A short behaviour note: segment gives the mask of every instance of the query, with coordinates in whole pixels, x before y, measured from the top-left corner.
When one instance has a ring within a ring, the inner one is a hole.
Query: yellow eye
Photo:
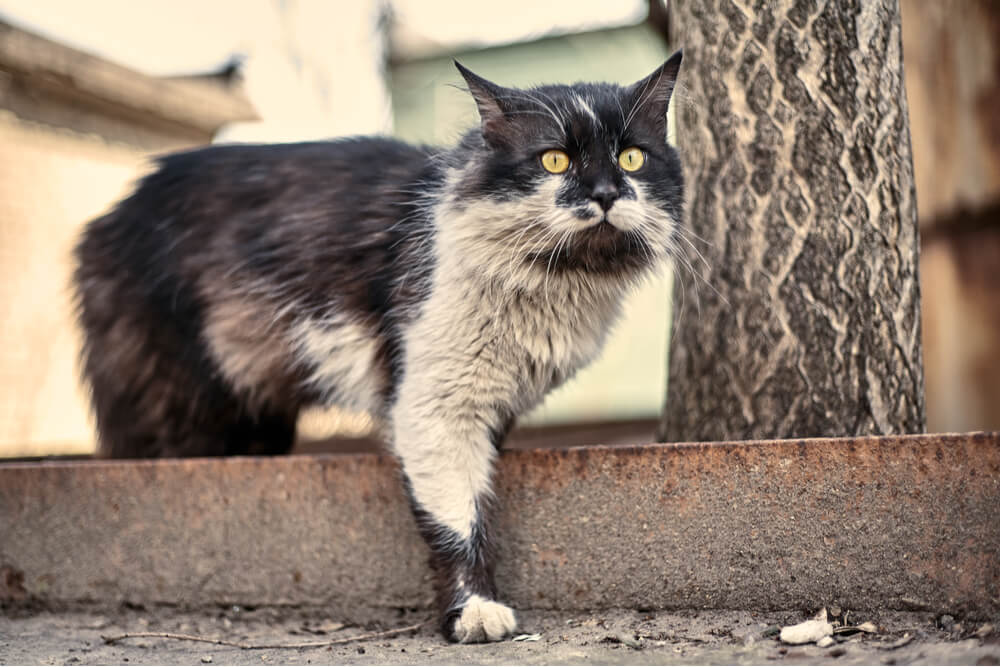
[[[544,152],[541,156],[541,161],[544,168],[549,172],[555,174],[560,174],[564,172],[568,169],[570,162],[569,156],[561,150],[552,149]]]
[[[630,147],[621,152],[618,159],[619,164],[624,171],[632,172],[636,171],[642,167],[645,160],[645,156],[642,150],[636,147]]]

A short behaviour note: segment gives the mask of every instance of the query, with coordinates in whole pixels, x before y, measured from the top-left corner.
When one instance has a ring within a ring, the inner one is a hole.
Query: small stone
[[[773,625],[765,629],[762,634],[762,637],[767,638],[777,637],[781,631],[781,627],[777,625]]]
[[[841,617],[842,611],[839,606],[832,606],[829,610],[830,616],[837,618]]]
[[[856,626],[862,632],[871,634],[877,632],[877,627],[872,621],[867,621],[863,623]]]
[[[821,648],[826,648],[836,643],[832,636],[826,635],[828,636],[823,637],[816,642],[817,646]]]
[[[938,622],[939,627],[944,630],[950,632],[953,628],[955,624],[955,620],[953,616],[946,614],[939,617]]]
[[[779,637],[782,642],[795,645],[813,643],[833,633],[833,627],[829,622],[813,619],[791,626],[786,626],[781,629]]]
[[[332,633],[340,630],[344,628],[345,624],[341,622],[325,621],[314,628],[320,633]]]
[[[993,625],[989,623],[986,623],[976,630],[975,635],[980,638],[984,638],[993,633],[994,629],[995,629]]]
[[[213,661],[213,659],[211,655],[205,655],[201,657],[201,662],[206,664],[214,662]]]

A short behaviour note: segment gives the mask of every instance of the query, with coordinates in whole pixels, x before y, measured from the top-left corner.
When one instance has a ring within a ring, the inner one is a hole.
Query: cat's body
[[[166,157],[128,200],[90,224],[78,248],[77,282],[85,340],[85,374],[91,385],[103,453],[112,457],[277,454],[291,449],[298,410],[313,404],[368,411],[385,424],[391,447],[400,460],[419,528],[431,548],[445,635],[460,641],[498,640],[516,627],[512,610],[496,601],[490,532],[492,462],[512,421],[597,355],[630,287],[670,253],[680,216],[681,184],[676,155],[665,143],[665,114],[680,55],[631,88],[598,84],[546,87],[523,91],[500,88],[463,70],[483,117],[482,129],[469,133],[454,150],[438,152],[377,138],[278,146],[217,147]],[[635,145],[644,153],[635,170],[621,158]]]

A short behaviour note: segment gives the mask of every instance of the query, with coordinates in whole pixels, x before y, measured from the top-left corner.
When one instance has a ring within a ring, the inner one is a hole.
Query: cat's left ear
[[[636,117],[644,119],[653,125],[657,132],[661,132],[665,139],[666,133],[666,114],[676,82],[682,59],[682,51],[679,50],[647,77],[628,87],[628,95],[635,110]]]
[[[453,62],[465,80],[473,97],[477,103],[482,123],[482,130],[486,143],[494,147],[510,143],[515,138],[515,129],[511,121],[504,113],[510,109],[508,101],[512,99],[514,93],[475,74],[456,61]]]

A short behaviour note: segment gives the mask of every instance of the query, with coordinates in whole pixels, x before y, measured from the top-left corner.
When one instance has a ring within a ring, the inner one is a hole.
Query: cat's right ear
[[[509,144],[514,138],[514,128],[511,121],[504,113],[510,109],[508,101],[513,96],[512,92],[477,75],[462,65],[457,61],[453,61],[456,67],[466,81],[469,91],[477,103],[481,119],[483,136],[488,145],[495,147]]]
[[[676,82],[682,59],[682,51],[678,50],[665,62],[650,75],[634,84],[627,89],[628,95],[631,99],[632,111],[629,116],[647,122],[658,136],[666,138],[666,116],[669,104]]]

